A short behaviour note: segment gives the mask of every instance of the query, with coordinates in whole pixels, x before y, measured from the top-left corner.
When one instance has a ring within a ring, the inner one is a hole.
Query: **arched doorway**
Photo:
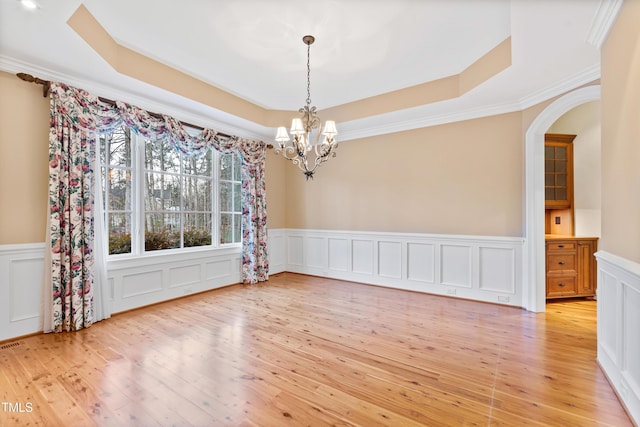
[[[528,310],[536,312],[544,312],[546,300],[545,295],[545,250],[544,229],[544,135],[552,124],[566,112],[584,103],[600,99],[600,85],[594,85],[578,89],[563,96],[552,103],[539,114],[527,130],[525,136],[525,236],[523,277],[523,305]]]

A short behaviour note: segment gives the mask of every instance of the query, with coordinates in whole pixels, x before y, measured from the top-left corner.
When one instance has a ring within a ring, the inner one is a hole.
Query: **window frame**
[[[176,212],[180,217],[180,247],[167,249],[145,250],[145,220],[148,213],[145,207],[145,173],[160,172],[152,169],[146,169],[145,160],[145,147],[149,140],[129,128],[130,140],[131,163],[129,167],[114,166],[110,164],[110,152],[104,143],[105,154],[98,153],[99,172],[101,181],[104,185],[102,197],[103,203],[104,230],[100,230],[105,234],[106,257],[109,261],[133,259],[207,251],[218,251],[222,249],[229,249],[235,252],[241,247],[242,235],[240,231],[240,241],[228,243],[220,243],[221,230],[220,187],[221,180],[220,171],[220,162],[223,154],[214,149],[210,149],[211,161],[211,177],[210,202],[211,244],[207,245],[184,247],[184,240],[185,218],[191,211],[185,210],[184,195],[184,181],[190,174],[184,174],[184,154],[179,153],[180,173],[162,172],[179,177],[180,187],[180,210]],[[108,175],[110,169],[128,169],[131,177],[131,229],[131,252],[110,254],[109,241],[110,234],[109,215],[122,212],[118,210],[111,210],[109,204],[109,193],[110,185]],[[103,149],[102,141],[99,141],[99,150]],[[205,211],[196,211],[192,213],[201,213]],[[236,157],[240,156],[236,153],[232,153]],[[201,175],[193,175],[200,179]],[[103,137],[108,138],[109,134]]]

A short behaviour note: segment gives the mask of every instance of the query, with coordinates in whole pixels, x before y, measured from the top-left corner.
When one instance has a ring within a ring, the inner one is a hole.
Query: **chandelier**
[[[290,130],[293,140],[289,136],[285,127],[278,127],[275,139],[277,143],[275,154],[279,154],[299,167],[307,179],[313,178],[316,168],[331,157],[335,157],[335,150],[338,145],[334,137],[337,133],[335,122],[331,120],[327,120],[321,133],[321,121],[317,115],[315,106],[311,106],[310,87],[310,47],[316,39],[310,35],[305,35],[302,40],[307,46],[307,92],[306,105],[298,110],[302,117],[293,119]],[[320,136],[324,137],[320,143]]]

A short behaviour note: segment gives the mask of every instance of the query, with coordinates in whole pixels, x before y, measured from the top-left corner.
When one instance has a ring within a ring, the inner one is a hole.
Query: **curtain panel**
[[[112,131],[123,124],[144,137],[153,140],[168,139],[176,150],[189,157],[199,156],[212,148],[224,153],[237,153],[242,160],[242,268],[241,275],[243,283],[252,284],[268,279],[268,265],[265,184],[264,175],[266,143],[234,137],[220,137],[214,130],[206,129],[194,136],[189,134],[178,120],[166,115],[158,118],[137,107],[118,101],[113,105],[99,101],[98,97],[80,89],[53,82],[51,86],[50,105],[49,162],[49,208],[46,262],[50,269],[45,275],[44,332],[77,330],[110,316],[101,292],[106,284],[103,247],[99,236],[96,244],[95,224],[102,225],[99,191],[100,179],[95,178],[96,165],[97,135]]]

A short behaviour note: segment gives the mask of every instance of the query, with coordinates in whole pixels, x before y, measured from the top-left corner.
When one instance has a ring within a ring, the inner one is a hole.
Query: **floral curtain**
[[[211,148],[224,152],[236,152],[242,159],[242,282],[252,284],[268,279],[266,208],[264,173],[266,146],[263,141],[252,141],[236,137],[224,138],[209,128],[194,136],[190,135],[177,120],[169,116],[155,117],[146,111],[119,101],[113,105],[101,102],[98,97],[87,92],[59,83],[51,83],[49,152],[49,212],[47,232],[49,249],[46,256],[52,274],[45,275],[44,332],[78,330],[110,315],[103,294],[102,280],[105,276],[102,245],[96,243],[95,227],[100,224],[100,203],[99,190],[100,180],[95,178],[96,146],[97,134],[111,132],[123,123],[148,139],[157,140],[168,138],[177,150],[188,156],[199,156]],[[96,311],[96,301],[101,303]]]
[[[55,332],[79,330],[101,319],[96,317],[94,300],[95,292],[94,285],[101,286],[100,279],[104,277],[104,265],[94,266],[94,253],[102,248],[95,245],[94,223],[95,189],[94,163],[96,158],[95,131],[100,130],[110,131],[120,121],[116,113],[100,105],[97,98],[81,90],[75,90],[53,84],[50,103],[49,163],[49,211],[47,232],[49,249],[46,254],[46,261],[49,266],[50,274],[45,277],[44,320],[44,332]],[[101,309],[100,317],[109,317],[109,312]]]

